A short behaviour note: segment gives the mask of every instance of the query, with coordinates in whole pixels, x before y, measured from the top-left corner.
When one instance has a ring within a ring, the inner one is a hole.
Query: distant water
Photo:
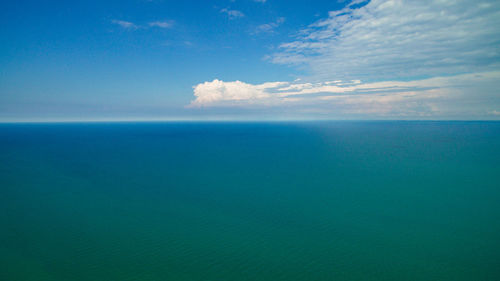
[[[34,124],[0,125],[0,280],[203,280],[207,281],[242,280],[500,280],[500,122],[305,122],[301,123],[194,123]]]

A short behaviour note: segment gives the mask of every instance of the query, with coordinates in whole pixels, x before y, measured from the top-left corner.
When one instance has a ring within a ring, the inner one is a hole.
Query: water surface
[[[0,125],[0,280],[357,280],[499,280],[500,274],[500,122],[303,122],[299,123],[172,123],[8,124]]]

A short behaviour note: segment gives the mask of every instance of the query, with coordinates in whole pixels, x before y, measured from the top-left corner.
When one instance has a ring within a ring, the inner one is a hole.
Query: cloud
[[[266,3],[267,0],[254,0],[254,2],[262,3]]]
[[[145,29],[154,27],[167,29],[168,28],[172,28],[174,24],[174,20],[156,21],[152,21],[147,24],[143,25],[138,25],[132,22],[121,20],[112,20],[112,23],[120,26],[125,29],[130,30]]]
[[[359,80],[314,82],[270,82],[259,84],[250,84],[239,81],[227,82],[216,80],[199,84],[194,87],[195,100],[191,102],[190,107],[217,107],[221,108],[234,107],[259,108],[280,107],[294,107],[298,110],[306,110],[318,112],[327,115],[343,115],[347,114],[368,117],[390,116],[395,117],[418,117],[447,116],[464,114],[473,115],[482,115],[494,114],[498,104],[487,102],[494,100],[497,96],[498,92],[495,86],[500,79],[500,71],[440,77],[408,81],[388,81],[365,83]]]
[[[241,11],[235,10],[231,10],[227,8],[224,8],[220,10],[221,13],[225,13],[231,20],[234,19],[240,18],[245,16]]]
[[[500,2],[492,0],[475,1],[471,0],[410,1],[400,0],[357,0],[346,3],[344,9],[330,12],[327,18],[322,19],[299,31],[294,40],[281,44],[276,52],[269,57],[271,62],[309,69],[309,76],[292,82],[271,82],[259,84],[251,84],[239,81],[227,82],[217,80],[201,83],[194,87],[195,99],[190,103],[189,107],[219,108],[248,108],[264,110],[285,109],[295,112],[309,112],[316,117],[323,116],[330,118],[370,118],[449,119],[499,118],[500,96]],[[280,22],[260,26],[257,32],[271,32]]]
[[[150,22],[147,24],[151,27],[168,28],[169,28],[173,27],[174,23],[174,21],[170,20],[168,21],[156,21]]]
[[[193,106],[209,106],[221,104],[225,102],[242,102],[242,104],[248,104],[258,100],[263,100],[271,98],[270,90],[289,83],[283,82],[273,82],[256,85],[245,83],[240,81],[226,82],[216,79],[211,82],[204,82],[194,87],[194,94],[196,98],[191,104]]]
[[[444,75],[495,70],[499,68],[500,60],[500,2],[492,0],[477,1],[473,0],[445,0],[437,1],[429,0],[415,1],[393,0],[374,0],[370,1],[351,1],[343,10],[330,12],[328,18],[320,20],[300,32],[295,41],[282,44],[277,52],[270,57],[274,63],[306,66],[315,77],[325,79],[335,78],[358,79],[389,79],[409,77]]]
[[[112,23],[120,26],[125,29],[134,30],[138,28],[138,26],[131,22],[126,21],[122,20],[112,20]]]
[[[257,26],[253,32],[253,34],[268,33],[274,33],[276,28],[277,28],[286,21],[284,17],[280,17],[275,21],[270,23],[264,24]]]

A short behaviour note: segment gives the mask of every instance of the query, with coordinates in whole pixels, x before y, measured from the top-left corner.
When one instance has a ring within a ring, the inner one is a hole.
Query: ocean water
[[[0,124],[0,280],[323,280],[500,280],[500,122],[284,122],[280,123],[156,123]]]

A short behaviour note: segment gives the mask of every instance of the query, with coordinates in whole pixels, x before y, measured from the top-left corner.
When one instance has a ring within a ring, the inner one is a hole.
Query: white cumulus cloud
[[[240,104],[246,104],[271,98],[269,91],[283,85],[289,84],[285,82],[272,82],[255,85],[242,82],[240,81],[226,82],[216,79],[214,81],[201,83],[194,87],[194,94],[196,98],[191,104],[193,106],[210,106],[223,104],[226,102],[243,102]]]

